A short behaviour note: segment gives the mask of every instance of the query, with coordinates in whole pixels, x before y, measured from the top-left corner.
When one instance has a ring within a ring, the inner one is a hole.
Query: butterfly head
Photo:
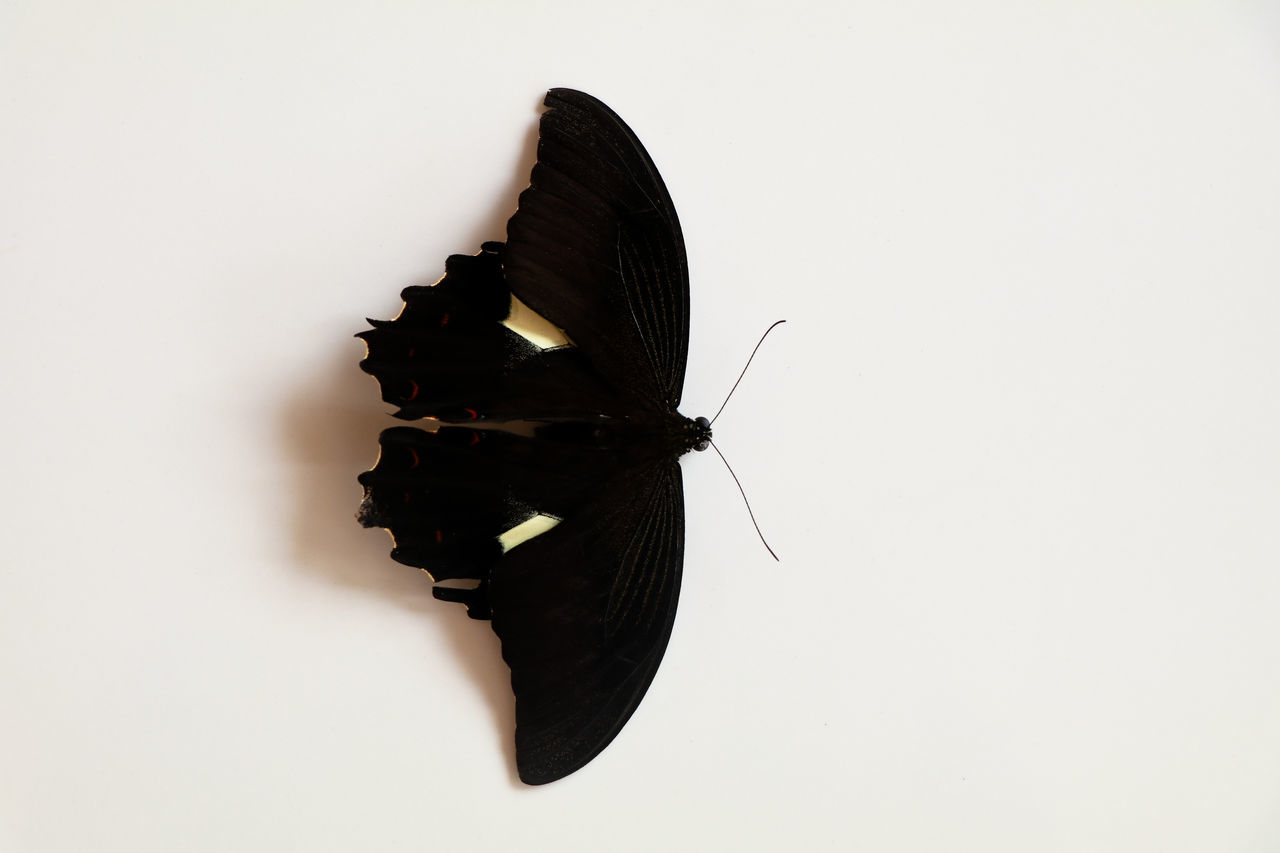
[[[709,446],[712,434],[710,421],[707,418],[699,416],[690,423],[691,437],[693,442],[692,446],[695,451],[705,451]]]

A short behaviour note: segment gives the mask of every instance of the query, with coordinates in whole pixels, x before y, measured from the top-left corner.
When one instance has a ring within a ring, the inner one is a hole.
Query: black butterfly
[[[399,407],[397,418],[438,420],[434,432],[400,426],[382,432],[379,463],[359,478],[366,491],[359,518],[366,527],[386,527],[394,538],[393,559],[428,571],[434,580],[471,579],[474,589],[436,585],[435,597],[464,603],[473,618],[490,618],[510,667],[515,697],[518,775],[529,785],[554,781],[584,766],[612,740],[634,711],[657,671],[672,629],[682,573],[684,518],[679,456],[708,446],[710,423],[678,414],[688,348],[689,300],[686,255],[675,209],[659,174],[634,133],[602,102],[577,90],[553,89],[546,96],[536,163],[503,243],[487,242],[478,255],[448,257],[445,276],[434,285],[406,288],[401,315],[359,335],[369,347],[360,367],[378,379],[384,400]],[[513,296],[566,334],[566,345],[541,348],[503,324],[513,313]],[[551,528],[517,545],[506,531]]]

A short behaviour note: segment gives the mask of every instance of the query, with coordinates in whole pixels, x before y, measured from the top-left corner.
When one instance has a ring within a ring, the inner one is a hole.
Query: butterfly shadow
[[[376,462],[378,433],[397,421],[388,417],[377,397],[377,385],[356,367],[363,348],[354,341],[337,346],[311,383],[284,406],[280,419],[280,438],[285,453],[292,463],[292,520],[289,541],[296,563],[313,577],[345,589],[382,598],[421,617],[430,634],[445,639],[447,648],[433,647],[425,653],[447,655],[458,661],[472,678],[492,711],[494,728],[504,748],[513,786],[519,784],[514,769],[514,743],[509,736],[515,720],[509,672],[502,659],[497,639],[487,623],[469,619],[462,608],[434,600],[430,579],[419,571],[392,561],[388,555],[392,543],[383,530],[363,530],[354,517],[363,493],[355,477]]]
[[[516,721],[509,671],[502,659],[498,639],[487,623],[468,618],[463,608],[439,602],[432,596],[430,580],[423,573],[389,559],[390,541],[383,530],[363,530],[354,517],[364,492],[355,477],[377,462],[379,432],[398,423],[379,399],[377,382],[357,368],[365,347],[353,338],[333,340],[328,356],[316,357],[317,373],[284,403],[279,419],[279,436],[284,456],[292,462],[293,500],[290,542],[297,564],[329,583],[386,599],[419,615],[447,638],[448,649],[431,649],[430,653],[452,655],[472,677],[492,710],[495,730],[505,751],[512,787],[523,788],[515,771],[514,741],[509,737]],[[536,155],[538,136],[536,126],[531,126],[511,171],[511,179],[488,217],[483,217],[457,239],[460,252],[478,251],[482,242],[501,238]],[[365,311],[393,316],[399,309],[398,300],[377,295],[371,297]],[[429,285],[443,272],[434,259],[424,264],[424,278],[410,284]],[[353,311],[352,335],[364,325]],[[386,297],[394,297],[395,284],[389,282]]]

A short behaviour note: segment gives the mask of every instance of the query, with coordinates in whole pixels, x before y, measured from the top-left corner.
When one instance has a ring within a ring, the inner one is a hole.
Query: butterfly
[[[686,254],[676,211],[657,169],[633,131],[601,101],[580,91],[553,88],[545,98],[535,166],[508,225],[506,242],[486,242],[477,255],[451,255],[438,283],[406,288],[400,315],[359,334],[369,350],[360,367],[378,380],[383,397],[404,420],[429,419],[432,429],[393,427],[381,433],[378,464],[358,478],[366,491],[358,517],[364,527],[386,527],[394,537],[393,559],[431,574],[435,598],[465,604],[471,617],[490,620],[509,668],[516,702],[516,764],[521,780],[534,785],[554,781],[583,767],[611,742],[636,709],[654,677],[671,635],[681,580],[685,535],[680,456],[709,446],[710,422],[678,414],[689,345],[689,290]],[[536,343],[511,327],[530,310],[550,324],[556,341]]]

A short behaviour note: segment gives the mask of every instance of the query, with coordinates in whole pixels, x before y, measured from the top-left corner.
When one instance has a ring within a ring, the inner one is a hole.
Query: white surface
[[[598,3],[9,3],[0,8],[0,268],[4,310],[1,435],[5,474],[0,582],[0,846],[5,851],[515,850],[1268,851],[1280,848],[1280,379],[1280,17],[1265,3],[679,3],[621,8]],[[686,414],[713,413],[760,331],[786,317],[716,429],[783,564],[760,548],[729,477],[710,453],[685,460],[689,539],[680,620],[649,698],[614,744],[584,771],[545,789],[524,789],[512,779],[510,691],[490,628],[433,599],[423,577],[388,560],[386,534],[356,526],[357,473],[372,464],[387,408],[357,366],[362,316],[394,316],[401,287],[438,278],[445,256],[499,238],[531,165],[539,97],[554,84],[596,93],[635,127],[667,179],[685,226],[695,289]]]

